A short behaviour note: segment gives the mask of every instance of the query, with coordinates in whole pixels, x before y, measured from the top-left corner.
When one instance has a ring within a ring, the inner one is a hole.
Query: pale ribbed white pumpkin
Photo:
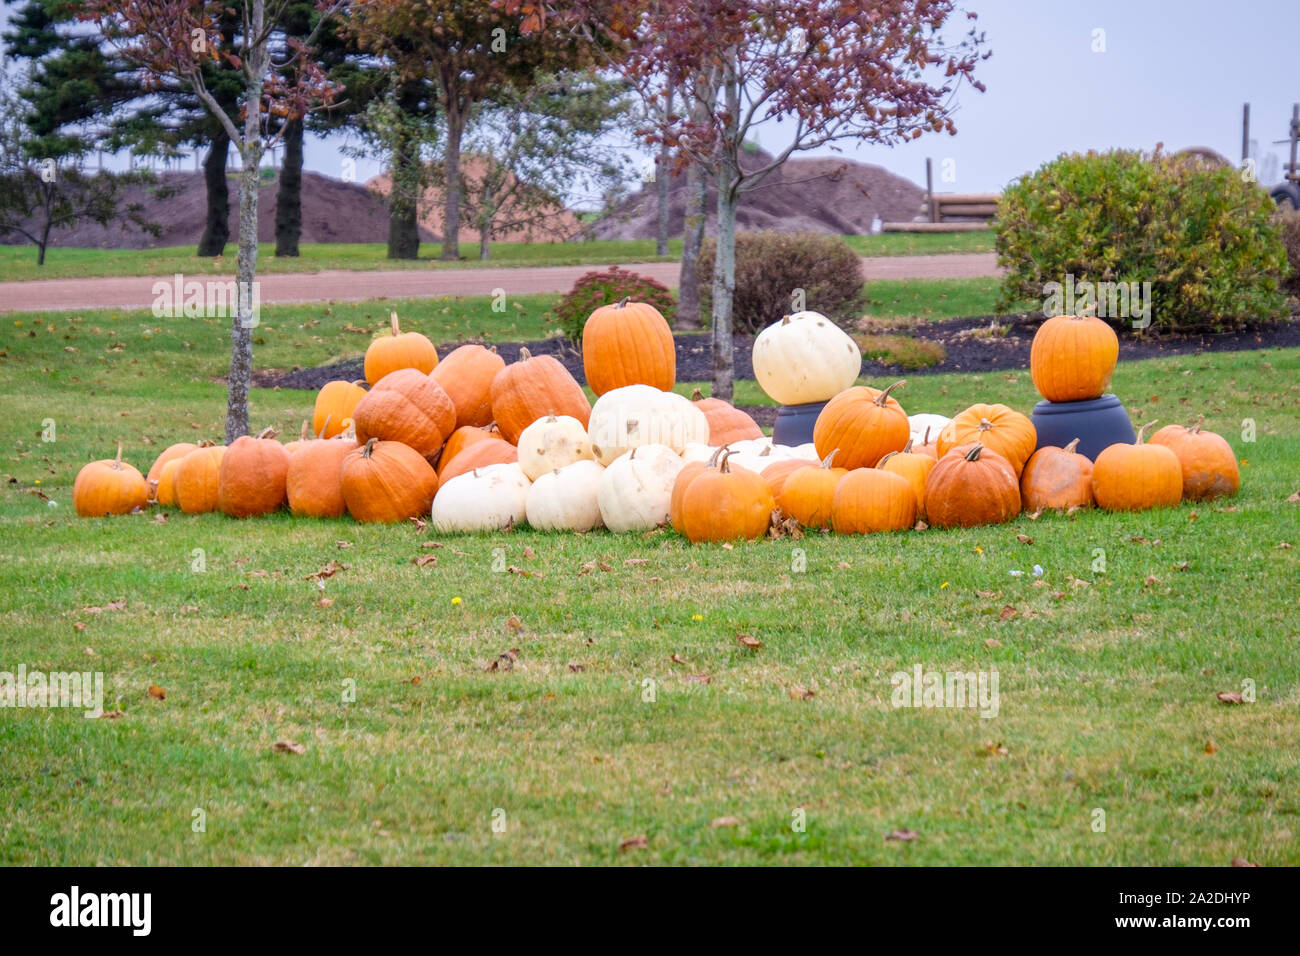
[[[791,447],[789,454],[785,457],[805,459],[816,462],[820,462],[822,456],[818,455],[815,444],[811,442]]]
[[[582,460],[589,460],[593,457],[587,433],[581,422],[570,416],[546,416],[526,427],[520,435],[518,442],[518,463],[526,476],[534,482],[540,476]]]
[[[605,469],[593,460],[580,460],[560,469],[539,476],[528,489],[526,501],[527,522],[531,527],[545,531],[586,531],[603,526],[598,500],[599,482]]]
[[[652,444],[665,445],[680,455],[688,442],[708,442],[708,424],[706,416],[688,399],[675,393],[664,392],[651,386],[637,384],[611,390],[598,398],[593,407],[587,430],[595,459],[606,466],[631,449]]]
[[[687,463],[699,461],[702,462],[707,462],[716,450],[716,447],[704,443],[696,442],[688,442],[685,447],[682,453],[683,461]]]
[[[614,460],[601,476],[598,497],[599,508],[605,525],[612,531],[618,532],[650,530],[667,522],[673,485],[685,462],[668,446],[654,444],[639,447]]]
[[[931,439],[936,440],[940,433],[951,421],[949,417],[928,413],[918,413],[908,417],[909,424],[912,440],[918,445],[923,444],[926,430],[930,430]]]
[[[739,441],[731,443],[728,447],[733,455],[760,455],[769,456],[774,453],[775,446],[771,437],[767,436],[759,438]]]
[[[732,454],[727,457],[727,462],[730,467],[741,467],[757,473],[761,471],[769,465],[788,457],[779,453],[776,447],[769,446],[760,452],[755,452]]]
[[[496,531],[525,521],[526,515],[526,501],[530,483],[517,463],[491,465],[454,477],[439,489],[433,501],[431,516],[434,528],[441,533]]]
[[[755,377],[765,392],[781,405],[796,405],[826,401],[854,384],[861,370],[861,353],[853,339],[830,320],[817,312],[803,311],[786,317],[763,330],[755,340],[752,354]]]

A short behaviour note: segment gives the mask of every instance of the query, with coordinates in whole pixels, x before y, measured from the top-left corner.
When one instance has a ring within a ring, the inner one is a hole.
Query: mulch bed
[[[1042,320],[1040,316],[989,316],[928,322],[912,330],[914,336],[941,344],[947,353],[943,362],[915,371],[869,361],[863,363],[863,374],[871,379],[962,371],[976,373],[1028,368],[1032,338]],[[1291,321],[1255,331],[1140,339],[1120,338],[1120,359],[1128,361],[1175,355],[1194,355],[1213,352],[1300,347],[1300,321],[1294,316]],[[359,359],[312,368],[255,372],[255,386],[314,390],[334,379],[364,379],[363,362]],[[712,376],[708,333],[675,334],[678,381],[709,381]],[[497,350],[508,363],[516,360],[521,347],[527,347],[532,355],[551,355],[561,362],[580,383],[586,382],[580,354],[562,338],[557,337],[530,343],[496,343]],[[752,379],[752,335],[735,336],[735,379]],[[776,412],[775,406],[746,407],[761,425],[771,426]],[[988,334],[989,326],[1006,326],[1005,334]],[[461,343],[448,343],[437,347],[443,355]]]

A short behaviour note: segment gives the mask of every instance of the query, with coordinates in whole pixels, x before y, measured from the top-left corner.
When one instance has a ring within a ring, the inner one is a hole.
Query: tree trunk
[[[460,152],[465,122],[465,118],[458,108],[454,108],[449,104],[447,111],[447,137],[444,172],[445,176],[445,200],[442,260],[456,260],[460,258],[458,239],[460,224]]]
[[[656,165],[657,213],[656,256],[667,256],[669,247],[669,201],[671,178],[669,171],[670,153],[666,145],[662,144]]]
[[[41,240],[38,247],[38,267],[44,265],[52,224],[52,220],[47,217],[42,229]]]
[[[409,144],[403,140],[393,152],[391,175],[392,182],[389,197],[389,226],[387,255],[388,259],[417,259],[419,252],[418,204],[417,196],[411,194],[412,186],[418,192],[421,179],[413,177],[413,166],[419,159],[411,155]]]
[[[712,326],[713,372],[711,397],[731,401],[733,397],[734,364],[733,327],[733,301],[735,285],[735,238],[736,198],[732,193],[734,172],[725,160],[719,164],[717,183],[718,188],[717,209],[717,236],[712,295]]]
[[[302,220],[301,188],[302,182],[304,126],[302,118],[289,120],[285,130],[284,141],[285,152],[279,175],[276,209],[276,243],[275,256],[280,257],[298,257]]]
[[[236,315],[232,327],[231,363],[228,378],[228,403],[226,425],[226,441],[228,445],[249,432],[248,394],[251,383],[252,361],[252,331],[257,322],[253,309],[258,250],[258,209],[262,147],[260,124],[261,74],[257,72],[258,79],[249,81],[245,99],[247,105],[241,154],[242,167],[239,190],[239,225],[237,270],[238,290]]]
[[[704,170],[698,164],[692,163],[687,172],[683,247],[679,281],[678,304],[674,326],[679,329],[692,330],[702,327],[697,261],[704,236],[706,215],[707,182]]]
[[[227,173],[227,157],[230,141],[224,129],[219,128],[212,137],[210,148],[203,165],[207,203],[205,228],[199,242],[197,254],[201,256],[221,256],[229,239],[229,203]]]
[[[488,224],[484,224],[481,228],[479,246],[479,257],[481,261],[488,261],[490,256],[490,228]]]

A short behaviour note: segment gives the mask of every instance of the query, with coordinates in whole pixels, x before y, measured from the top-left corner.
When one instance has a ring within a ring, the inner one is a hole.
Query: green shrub
[[[1300,297],[1300,211],[1279,209],[1276,214],[1276,219],[1279,225],[1282,243],[1286,253],[1290,269],[1290,275],[1285,287],[1293,294]]]
[[[580,345],[584,326],[591,313],[601,306],[618,302],[625,298],[653,305],[671,324],[676,310],[676,301],[669,290],[656,280],[616,267],[612,267],[605,271],[593,271],[582,276],[559,302],[548,317],[548,321],[558,324],[565,337],[576,345]]]
[[[1268,195],[1230,166],[1216,166],[1194,159],[1156,152],[1148,155],[1132,151],[1064,155],[1017,181],[1004,192],[995,224],[998,263],[1007,269],[998,306],[1001,311],[1024,299],[1046,302],[1048,282],[1103,282],[1150,283],[1150,330],[1163,333],[1235,330],[1283,318],[1287,312],[1280,284],[1286,272],[1286,259]],[[1131,319],[1104,315],[1118,330],[1135,328]]]
[[[734,328],[754,334],[798,309],[794,299],[797,290],[803,290],[804,308],[822,313],[840,325],[850,325],[863,315],[866,305],[865,289],[859,257],[841,237],[808,233],[789,234],[766,231],[741,233],[736,236],[735,294],[733,304]],[[716,241],[710,238],[703,243],[697,263],[702,311],[707,316],[712,309],[712,287]]]
[[[852,336],[860,349],[864,359],[913,371],[937,365],[946,359],[946,351],[941,344],[907,335],[883,333],[863,333]]]

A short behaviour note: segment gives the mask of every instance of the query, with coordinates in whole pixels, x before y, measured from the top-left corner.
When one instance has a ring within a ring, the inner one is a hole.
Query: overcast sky
[[[1252,138],[1259,142],[1258,163],[1266,180],[1273,153],[1273,181],[1282,175],[1276,164],[1286,161],[1286,147],[1270,144],[1286,136],[1292,103],[1300,102],[1300,0],[1239,0],[1233,3],[1187,0],[969,0],[964,7],[977,13],[994,55],[976,71],[988,90],[982,94],[966,87],[960,94],[956,136],[933,134],[894,148],[844,143],[841,156],[881,165],[923,186],[926,156],[934,160],[937,191],[997,192],[1010,180],[1065,151],[1122,147],[1149,149],[1161,141],[1170,149],[1207,145],[1236,162],[1241,156],[1241,104],[1251,102]],[[332,177],[342,175],[341,138],[308,140],[306,167]],[[780,146],[780,127],[764,128],[759,143],[769,150]],[[363,180],[380,171],[379,164],[360,161],[356,177]]]

